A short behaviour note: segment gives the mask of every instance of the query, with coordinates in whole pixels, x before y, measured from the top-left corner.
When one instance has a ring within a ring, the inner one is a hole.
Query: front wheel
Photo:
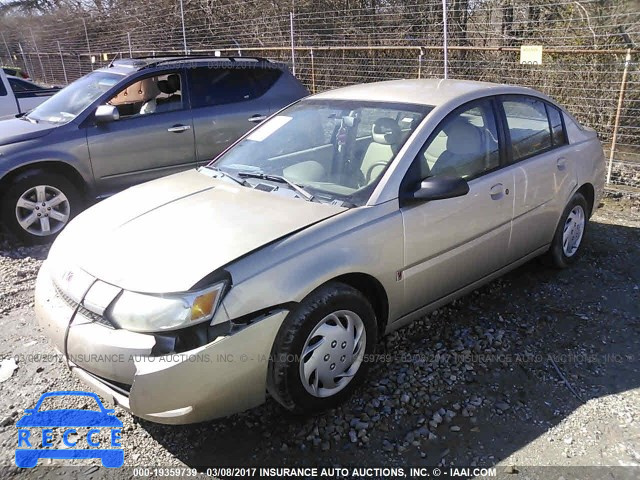
[[[330,408],[345,400],[364,378],[368,365],[366,356],[374,351],[377,339],[375,314],[370,304],[361,292],[345,284],[332,282],[311,293],[297,308],[288,315],[280,329],[273,346],[269,369],[268,386],[270,394],[287,409],[295,413],[309,413]]]
[[[571,199],[565,208],[558,225],[550,248],[546,256],[547,261],[554,266],[560,268],[566,268],[577,260],[581,252],[581,248],[586,231],[588,221],[589,209],[586,199],[582,194],[576,193]]]
[[[2,220],[10,232],[16,237],[29,244],[38,244],[50,242],[63,229],[73,216],[81,210],[81,196],[76,186],[60,174],[38,170],[31,170],[20,174],[12,181],[2,199]]]

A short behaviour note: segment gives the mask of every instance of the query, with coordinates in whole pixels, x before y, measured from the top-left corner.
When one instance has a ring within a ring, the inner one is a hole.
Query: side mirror
[[[100,105],[96,110],[95,115],[95,119],[97,123],[106,123],[119,120],[120,115],[118,110],[115,106],[109,105]]]
[[[411,198],[415,200],[419,200],[423,201],[444,199],[457,197],[466,195],[469,191],[469,185],[463,178],[452,176],[438,176],[424,179],[417,190],[412,194]]]

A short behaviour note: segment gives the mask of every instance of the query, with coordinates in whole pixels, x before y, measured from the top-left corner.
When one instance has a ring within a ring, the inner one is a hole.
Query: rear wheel
[[[10,233],[26,243],[31,244],[38,244],[50,242],[81,209],[81,196],[76,186],[60,174],[47,172],[40,170],[32,170],[22,173],[13,179],[5,194],[2,198],[2,219]]]
[[[373,352],[376,342],[376,323],[373,309],[362,293],[347,285],[335,282],[325,285],[308,296],[296,310],[291,312],[281,327],[273,346],[269,369],[268,385],[270,394],[286,408],[295,413],[309,413],[330,408],[347,398],[364,378],[368,365],[366,354]]]
[[[570,200],[565,209],[558,225],[550,248],[546,256],[547,261],[554,266],[560,268],[565,268],[572,264],[579,258],[583,241],[586,231],[589,214],[589,207],[585,198],[581,193],[576,193]]]

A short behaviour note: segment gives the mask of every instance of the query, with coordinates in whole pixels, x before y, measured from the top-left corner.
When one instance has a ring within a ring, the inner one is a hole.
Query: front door
[[[513,208],[513,172],[501,168],[500,142],[496,125],[494,100],[484,99],[466,105],[451,113],[433,133],[416,159],[413,171],[420,171],[420,178],[449,175],[462,177],[468,181],[470,190],[465,196],[408,205],[401,209],[404,225],[405,249],[405,266],[401,274],[405,285],[406,315],[478,280],[504,266],[509,243]]]
[[[193,124],[189,108],[182,92],[183,79],[180,72],[169,72],[166,74],[136,79],[110,100],[108,104],[116,106],[120,113],[120,119],[106,123],[93,124],[87,127],[87,139],[98,195],[108,195],[133,185],[183,170],[195,167]]]

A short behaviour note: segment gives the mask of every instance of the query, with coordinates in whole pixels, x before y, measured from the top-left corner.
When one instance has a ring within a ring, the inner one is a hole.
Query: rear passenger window
[[[553,146],[558,146],[565,145],[567,142],[562,120],[561,112],[556,108],[548,104],[546,106],[552,133],[552,140]]]
[[[0,96],[5,96],[7,95],[7,91],[5,87],[4,82],[3,83],[0,79]]]
[[[197,68],[190,71],[191,78],[192,104],[193,108],[221,105],[246,101],[256,97],[257,95],[254,87],[254,83],[249,69],[211,68]]]
[[[528,97],[512,97],[503,100],[503,107],[505,112],[510,135],[513,157],[513,161],[518,161],[548,150],[553,144],[544,102]]]

